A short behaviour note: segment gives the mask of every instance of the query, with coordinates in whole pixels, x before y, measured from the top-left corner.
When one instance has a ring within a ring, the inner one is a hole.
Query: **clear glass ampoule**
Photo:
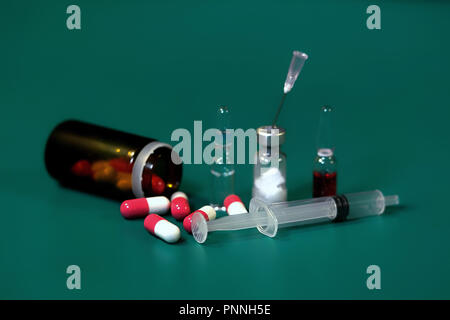
[[[215,151],[213,164],[210,165],[211,181],[211,196],[210,205],[217,211],[225,211],[223,204],[224,199],[231,194],[234,194],[234,178],[235,170],[234,163],[230,157],[231,156],[232,140],[233,136],[226,130],[231,128],[231,123],[232,121],[230,108],[225,106],[218,106],[216,113],[216,128],[222,139],[215,139],[214,145]]]
[[[317,139],[317,150],[313,168],[313,197],[331,196],[336,195],[337,187],[337,172],[333,132],[333,122],[334,112],[332,107],[328,106],[321,107],[319,123]]]

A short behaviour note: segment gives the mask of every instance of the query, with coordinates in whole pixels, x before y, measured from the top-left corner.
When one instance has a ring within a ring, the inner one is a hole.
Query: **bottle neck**
[[[330,157],[334,156],[334,150],[330,148],[319,148],[317,151],[317,155],[321,157]]]

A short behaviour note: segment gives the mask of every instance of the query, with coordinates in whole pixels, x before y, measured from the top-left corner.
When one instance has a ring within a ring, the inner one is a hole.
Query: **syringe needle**
[[[274,119],[272,125],[272,127],[276,127],[276,123],[278,119],[279,115],[284,104],[285,99],[287,94],[285,92],[282,97],[279,105]]]
[[[279,115],[283,106],[286,95],[290,92],[294,85],[302,68],[303,68],[304,62],[308,59],[308,55],[299,51],[294,51],[293,54],[286,79],[284,85],[284,90],[283,88],[284,93],[280,103],[272,125],[274,127],[276,127],[276,123]]]

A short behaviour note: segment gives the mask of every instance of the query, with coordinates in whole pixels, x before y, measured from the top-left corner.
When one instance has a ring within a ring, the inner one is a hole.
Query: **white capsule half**
[[[216,217],[216,212],[213,207],[206,205],[208,206],[204,206],[197,210],[202,211],[208,216],[209,220],[214,220]]]
[[[248,213],[248,212],[239,196],[235,195],[236,194],[232,194],[228,196],[227,196],[224,201],[224,205],[226,208],[227,213],[230,215],[235,215],[239,214]]]
[[[182,197],[180,198],[188,199],[187,195],[184,192],[178,191],[174,193],[173,193],[171,197],[171,201],[172,201],[176,198]]]
[[[234,215],[239,214],[248,213],[248,212],[243,203],[238,201],[232,203],[228,206],[227,213],[230,215]]]
[[[150,197],[146,198],[148,205],[149,209],[149,213],[153,213],[165,215],[169,210],[170,208],[170,202],[168,198],[164,196],[156,196],[154,197]]]
[[[155,214],[151,214],[144,220],[144,226],[149,232],[163,240],[169,243],[175,243],[180,239],[181,235],[180,229],[177,226],[163,218]]]

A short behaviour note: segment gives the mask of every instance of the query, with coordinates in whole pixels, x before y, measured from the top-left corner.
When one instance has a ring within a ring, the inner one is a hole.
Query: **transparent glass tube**
[[[328,106],[323,106],[320,111],[320,116],[317,137],[317,152],[314,159],[313,172],[313,189],[312,196],[315,197],[332,196],[336,194],[337,190],[337,164],[335,155],[333,122],[334,112],[332,107]]]
[[[231,128],[231,109],[225,106],[220,106],[217,108],[216,119],[216,127],[218,130],[219,139],[215,139],[214,152],[215,150],[214,163],[210,166],[211,188],[211,194],[210,205],[217,211],[226,211],[223,202],[226,197],[231,194],[234,194],[234,181],[235,172],[234,163],[230,157],[232,153],[232,137],[227,130]]]

